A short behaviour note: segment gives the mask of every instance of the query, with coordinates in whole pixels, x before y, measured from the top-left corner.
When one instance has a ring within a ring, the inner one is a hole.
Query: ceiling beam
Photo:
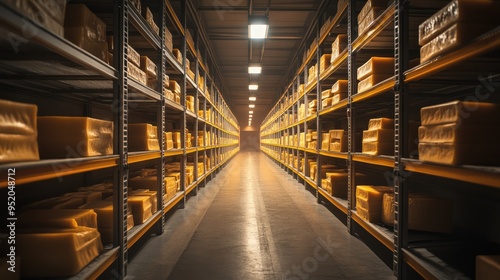
[[[211,6],[199,6],[197,9],[198,11],[207,12],[232,11],[248,11],[248,7],[244,6],[220,6],[215,5]],[[317,10],[313,8],[290,7],[270,7],[269,11],[284,12],[303,12],[307,13],[312,12]],[[251,10],[256,11],[266,11],[266,8],[254,8]]]

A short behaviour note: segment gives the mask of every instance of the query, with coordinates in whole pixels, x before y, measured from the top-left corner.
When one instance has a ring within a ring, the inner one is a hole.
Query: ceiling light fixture
[[[259,64],[250,64],[248,68],[248,73],[251,74],[261,74],[262,68],[263,67]]]
[[[253,84],[249,84],[249,90],[258,90],[258,84],[252,83]]]
[[[249,114],[253,114],[253,111],[249,111]]]
[[[249,101],[256,101],[256,97],[249,97]]]
[[[267,38],[269,25],[268,20],[268,18],[264,16],[253,16],[249,18],[248,33],[250,39],[263,39]]]
[[[249,108],[255,108],[255,104],[249,104]]]

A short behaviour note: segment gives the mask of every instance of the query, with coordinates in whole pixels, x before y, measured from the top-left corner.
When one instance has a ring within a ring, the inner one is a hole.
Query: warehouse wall
[[[259,131],[241,131],[240,136],[240,150],[252,150],[259,151],[260,149],[260,138]]]

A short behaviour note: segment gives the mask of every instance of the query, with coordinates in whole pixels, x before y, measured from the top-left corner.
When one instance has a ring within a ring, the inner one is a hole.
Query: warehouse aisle
[[[260,280],[297,279],[394,279],[392,272],[369,248],[356,238],[348,234],[344,225],[322,205],[317,204],[313,196],[261,152],[243,152],[239,153],[197,196],[189,198],[186,209],[176,211],[167,223],[163,236],[151,238],[129,264],[128,273],[132,278],[143,279],[195,280],[200,279],[256,279]]]

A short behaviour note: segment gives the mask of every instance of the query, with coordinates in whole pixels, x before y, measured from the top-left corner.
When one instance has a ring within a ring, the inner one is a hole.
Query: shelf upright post
[[[118,79],[113,81],[113,104],[117,104],[112,109],[115,126],[114,137],[114,153],[119,155],[117,170],[114,174],[113,179],[113,190],[114,194],[113,199],[113,247],[119,247],[118,261],[116,261],[112,272],[115,278],[122,279],[126,277],[127,273],[128,252],[127,235],[128,189],[128,119],[128,62],[127,58],[128,52],[128,1],[118,0],[114,0],[113,7],[113,29],[115,50],[113,64],[117,71]]]
[[[181,104],[183,107],[183,111],[181,119],[181,132],[180,130],[181,138],[181,145],[183,152],[181,160],[181,181],[180,183],[182,187],[184,192],[183,199],[180,206],[183,209],[185,206],[187,193],[186,192],[187,186],[187,164],[186,141],[186,118],[187,112],[186,105],[187,83],[186,63],[187,55],[187,45],[186,34],[184,33],[181,40],[181,46],[183,57],[182,61],[183,73],[182,91],[181,100]],[[187,22],[187,12],[186,1],[181,1],[181,22],[185,32],[186,32]]]
[[[351,100],[357,86],[356,81],[356,68],[355,70],[356,53],[353,51],[352,44],[357,35],[356,6],[356,1],[349,1],[348,8],[348,64],[348,102],[347,107],[348,129],[348,157],[347,161],[348,173],[348,198],[347,225],[347,229],[349,233],[353,234],[352,211],[354,207],[355,191],[355,166],[352,158],[355,151],[355,135],[354,108]]]
[[[408,230],[407,226],[408,220],[408,189],[405,184],[404,168],[401,159],[407,154],[408,142],[408,133],[405,131],[408,124],[408,99],[406,95],[407,91],[404,81],[404,72],[408,69],[409,25],[409,1],[405,0],[396,0],[396,10],[394,20],[395,69],[395,74],[396,78],[394,91],[395,121],[395,156],[394,179],[395,206],[394,207],[395,216],[394,229],[394,243],[393,270],[398,279],[407,279],[404,267],[404,262],[402,256],[402,249],[407,247],[408,239]]]

